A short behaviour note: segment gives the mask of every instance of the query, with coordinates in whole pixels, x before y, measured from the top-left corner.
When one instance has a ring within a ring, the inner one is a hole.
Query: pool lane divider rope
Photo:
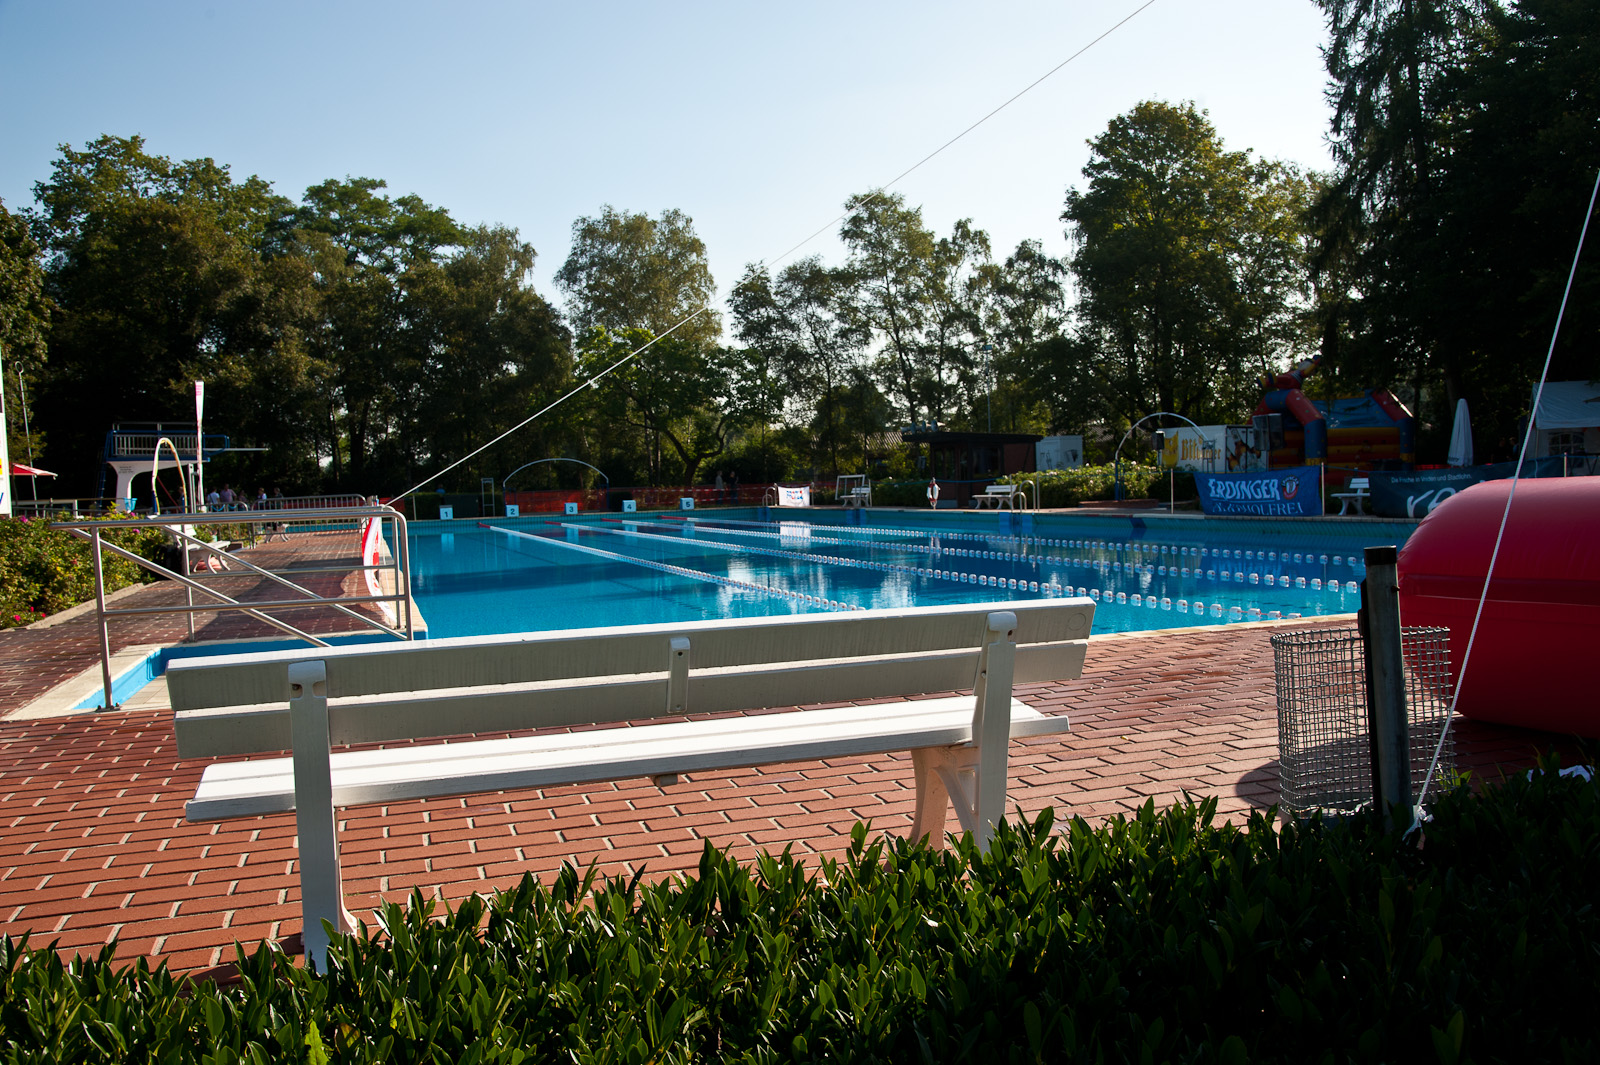
[[[1290,587],[1292,581],[1299,589],[1307,586],[1307,579],[1251,572],[1194,568],[1149,564],[1142,561],[1112,562],[1101,560],[1082,561],[1054,555],[1027,555],[1004,551],[882,543],[874,545],[896,550],[943,556],[947,554],[1015,565],[1022,564],[1038,569],[1047,564],[1061,566],[1082,565],[1104,574],[1115,572],[1129,575],[1166,576],[1244,584]],[[945,576],[949,571],[840,558],[836,556],[777,551],[696,538],[693,542],[732,551],[740,551],[890,572],[908,572],[937,579],[950,579],[968,583],[988,583],[980,574]],[[1079,588],[1076,594],[1111,603],[1139,606],[1146,600],[1169,608],[1175,602],[1170,598]],[[1212,614],[1219,617],[1226,611],[1257,619],[1298,618],[1298,612],[1264,611],[1255,606],[1231,607],[1213,603]],[[1012,587],[1023,587],[1049,595],[1073,595],[1073,587],[1044,581],[1019,580]],[[740,529],[720,529],[707,524],[703,529],[696,525],[695,532],[718,532],[729,535],[752,536],[781,540],[792,538],[789,534]],[[603,521],[679,532],[679,527],[649,521],[607,518]],[[1028,537],[1041,548],[1086,545],[1090,542],[1054,541]],[[854,541],[841,541],[822,536],[811,536],[806,538],[840,546],[866,546]],[[1189,600],[1178,599],[1175,604],[1180,613],[1189,613]],[[1311,590],[1321,591],[1324,585],[1320,578],[1311,578]],[[1327,585],[1329,591],[1338,591],[1340,581],[1330,578]],[[949,534],[953,537],[988,539],[979,534]],[[1345,584],[1346,592],[1356,592],[1359,586],[1352,581]],[[637,534],[666,537],[666,533],[641,531]],[[1203,612],[1204,600],[1195,600],[1193,604]],[[1004,538],[1005,542],[1016,543],[1019,538]],[[994,578],[1007,583],[1011,578]],[[967,575],[980,579],[967,581]]]
[[[716,530],[719,525],[736,525],[770,529],[788,524],[805,524],[814,529],[825,529],[831,534],[848,534],[869,537],[923,537],[984,542],[992,549],[997,546],[1015,548],[1067,548],[1086,551],[1125,552],[1136,557],[1122,562],[1107,563],[1099,559],[1080,560],[1050,556],[1049,561],[1062,564],[1129,566],[1142,565],[1165,554],[1179,560],[1183,557],[1244,560],[1258,563],[1273,562],[1331,566],[1349,565],[1354,571],[1363,565],[1360,555],[1331,555],[1313,550],[1297,552],[1261,551],[1205,547],[1193,547],[1150,541],[1137,545],[1079,538],[1018,537],[994,533],[974,533],[933,529],[912,531],[843,526],[805,522],[761,522],[733,519],[662,515],[658,520],[708,525],[713,531],[733,532],[737,530]],[[881,546],[926,551],[931,549],[885,543]],[[934,552],[953,552],[960,555],[963,549],[933,547]],[[980,552],[969,552],[967,557],[986,557]],[[848,545],[857,541],[824,541]],[[619,523],[630,519],[604,518]],[[793,536],[780,531],[768,535]],[[1030,556],[1017,554],[1018,560],[1027,560]]]
[[[594,547],[478,522],[478,526],[511,536],[533,540],[545,544],[558,546],[590,555],[721,586],[756,592],[774,597],[837,610],[864,610],[860,606],[736,579],[699,570],[621,554]],[[550,522],[549,524],[568,526],[564,523]]]
[[[605,519],[634,527],[622,530],[574,523],[547,523],[582,531],[682,544],[687,543],[737,554],[750,554],[888,573],[899,573],[922,578],[1037,593],[1047,598],[1079,596],[1108,604],[1200,614],[1210,612],[1211,616],[1236,621],[1278,620],[1282,618],[1300,618],[1299,613],[1264,610],[1257,606],[1229,606],[1214,602],[1207,606],[1202,599],[1194,601],[1134,593],[1104,591],[1044,581],[1002,577],[986,574],[875,562],[808,552],[789,551],[697,538],[690,540],[681,538],[679,527],[624,519]],[[1002,562],[1035,560],[999,552],[974,552],[979,555]]]
[[[663,532],[616,530],[588,524],[547,521],[547,525],[583,532],[677,543],[688,542],[737,554],[750,554],[859,569],[1010,590],[1037,592],[1047,598],[1079,596],[1104,604],[1190,613],[1237,621],[1299,619],[1301,613],[1264,610],[1254,605],[1244,606],[1113,591],[959,571],[881,563],[806,552],[787,551],[695,538],[689,541]],[[839,610],[864,610],[861,606],[697,570],[478,522],[479,526],[509,535],[555,545],[603,558],[705,582]],[[1146,572],[1147,567],[1101,561],[1096,567],[1103,573],[1113,569],[1131,574]],[[973,555],[1004,562],[1038,560],[1002,552],[969,552]],[[616,519],[603,519],[636,526],[653,523]],[[1338,582],[1329,580],[1328,590],[1337,590]],[[1068,559],[1052,558],[1059,564],[1071,564]],[[1241,572],[1234,577],[1242,582],[1245,575]],[[951,534],[986,539],[972,534]]]

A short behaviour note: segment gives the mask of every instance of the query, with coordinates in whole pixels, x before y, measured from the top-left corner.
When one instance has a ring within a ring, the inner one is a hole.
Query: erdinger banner
[[[779,506],[788,507],[810,507],[810,486],[789,487],[778,485],[777,490],[777,501]]]
[[[1195,478],[1202,508],[1206,514],[1229,515],[1310,516],[1322,514],[1319,467],[1311,466],[1267,471],[1231,473],[1196,473]]]

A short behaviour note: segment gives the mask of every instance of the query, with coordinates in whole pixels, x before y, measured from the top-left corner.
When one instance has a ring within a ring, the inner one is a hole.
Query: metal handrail
[[[104,693],[103,709],[115,709],[110,663],[109,618],[121,616],[185,615],[192,638],[194,614],[241,611],[315,646],[328,646],[327,642],[263,611],[326,605],[373,628],[405,640],[414,640],[414,620],[410,595],[408,539],[405,517],[389,506],[373,505],[358,507],[230,512],[222,521],[215,513],[183,513],[154,518],[101,521],[52,522],[50,526],[91,542]],[[281,575],[194,537],[188,527],[200,524],[257,525],[282,523],[290,513],[294,523],[362,519],[393,520],[397,546],[392,563],[370,567],[364,557],[357,566],[315,567],[294,572],[313,572],[394,569],[395,593],[344,597],[337,600],[318,595]],[[187,603],[169,606],[107,609],[105,593],[103,555],[107,550],[153,573],[184,585]],[[306,598],[240,602],[193,578],[189,572],[189,554],[193,548],[242,566],[241,570],[212,577],[257,575],[300,594]],[[174,537],[180,550],[183,572],[176,572],[102,539],[102,531],[161,527]],[[345,604],[395,602],[395,625],[362,615]],[[195,603],[195,591],[215,601]]]

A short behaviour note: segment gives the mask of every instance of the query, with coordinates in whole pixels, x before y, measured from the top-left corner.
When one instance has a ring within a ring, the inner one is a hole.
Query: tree
[[[408,290],[434,271],[463,240],[463,232],[445,210],[428,205],[416,196],[387,197],[383,180],[362,177],[326,181],[308,189],[294,219],[298,250],[314,264],[315,313],[307,331],[307,347],[319,385],[320,452],[328,456],[334,484],[366,491],[372,482],[413,477],[425,453],[416,420],[423,397],[426,350],[405,340],[413,325]],[[385,459],[374,465],[374,456],[381,451]]]
[[[1045,342],[1060,335],[1066,321],[1065,264],[1045,254],[1038,240],[1024,240],[1003,263],[986,267],[990,274],[983,326],[984,341],[993,347],[981,424],[974,403],[972,424],[995,425],[1002,431],[1015,432],[1054,428],[1049,406],[1052,393],[1043,385],[1029,356]]]
[[[597,435],[599,445],[615,447],[615,427],[624,426],[639,431],[647,446],[646,467],[651,484],[695,482],[701,464],[725,451],[730,434],[739,424],[738,410],[727,400],[738,353],[673,336],[656,339],[645,329],[630,329],[616,334],[595,326],[578,341],[579,378],[594,376],[637,350],[638,354],[599,380],[592,409],[598,423],[612,430]]]
[[[299,299],[283,289],[300,275],[274,266],[288,231],[292,206],[258,177],[235,182],[226,168],[209,159],[175,162],[145,152],[142,139],[105,136],[78,150],[64,145],[49,180],[36,185],[35,231],[46,253],[46,293],[52,300],[51,359],[40,388],[39,421],[49,431],[64,490],[88,495],[98,491],[102,436],[115,420],[193,420],[190,382],[198,378],[228,383],[210,393],[212,422],[242,436],[299,420],[282,409],[300,398],[295,379],[257,376],[254,367],[295,355]],[[279,438],[259,442],[286,450],[292,442]]]
[[[568,317],[578,329],[578,373],[592,378],[637,350],[638,354],[598,381],[591,423],[595,447],[613,455],[625,449],[643,453],[643,468],[653,484],[674,477],[694,478],[701,463],[721,452],[738,419],[731,399],[733,356],[717,346],[721,323],[708,304],[715,288],[704,250],[688,216],[677,210],[663,211],[659,219],[616,210],[607,205],[599,218],[580,218],[573,225],[573,246],[556,281],[568,295]],[[620,447],[618,429],[636,434],[628,449]]]
[[[1083,171],[1089,187],[1069,190],[1063,215],[1075,250],[1070,264],[1079,289],[1079,337],[1093,352],[1093,388],[1104,390],[1106,420],[1133,420],[1154,410],[1172,411],[1203,422],[1240,419],[1254,402],[1256,375],[1291,355],[1298,338],[1290,324],[1303,307],[1302,244],[1298,219],[1306,187],[1295,173],[1277,164],[1252,162],[1247,152],[1227,152],[1207,117],[1191,104],[1173,105],[1152,100],[1112,120],[1106,132],[1090,143],[1094,153]]]
[[[1419,374],[1439,357],[1437,326],[1445,314],[1422,247],[1436,228],[1441,163],[1448,155],[1449,107],[1444,89],[1444,74],[1466,62],[1479,45],[1483,16],[1494,0],[1318,0],[1329,22],[1330,43],[1323,51],[1330,79],[1327,97],[1334,111],[1330,140],[1339,169],[1319,199],[1318,275],[1333,274],[1341,257],[1356,259],[1348,280],[1363,290],[1359,315],[1365,325],[1351,337],[1327,340],[1323,348],[1343,351],[1352,374],[1376,384],[1420,383]],[[1324,328],[1336,326],[1337,319],[1324,316]],[[1344,303],[1348,289],[1333,296]]]
[[[1329,99],[1335,106],[1332,138],[1340,168],[1318,198],[1318,281],[1325,349],[1338,351],[1348,378],[1409,387],[1426,427],[1421,448],[1441,455],[1457,398],[1468,398],[1481,452],[1505,456],[1549,343],[1589,192],[1600,164],[1600,136],[1592,117],[1600,111],[1600,8],[1580,0],[1319,0],[1329,22]],[[1600,378],[1600,272],[1587,255],[1578,270],[1551,373],[1556,377]]]
[[[791,413],[798,421],[812,425],[818,452],[828,470],[838,472],[845,431],[841,418],[842,393],[862,355],[862,334],[850,326],[842,315],[849,279],[843,272],[827,268],[814,256],[787,266],[774,283],[763,266],[751,265],[730,299],[736,334],[750,346],[758,361],[752,362],[752,376],[779,384]]]
[[[849,281],[846,322],[860,333],[876,340],[901,416],[916,422],[923,416],[936,421],[962,408],[961,398],[975,393],[980,382],[976,348],[981,338],[982,308],[990,276],[983,268],[990,256],[988,236],[965,219],[956,222],[949,237],[937,238],[923,224],[920,208],[906,207],[903,195],[873,191],[849,198],[840,235],[850,252],[845,268]]]
[[[471,452],[524,419],[538,401],[568,381],[571,369],[570,336],[553,307],[535,292],[529,280],[536,251],[508,227],[482,226],[461,232],[459,252],[441,264],[418,262],[407,275],[406,333],[399,343],[415,362],[418,383],[415,400],[407,405],[395,439],[400,457],[444,464]],[[512,468],[490,451],[480,467],[508,472]],[[508,452],[527,453],[528,440],[509,440],[500,447]]]
[[[713,345],[720,335],[720,320],[709,304],[715,290],[703,243],[694,233],[692,219],[681,211],[669,208],[656,220],[643,213],[619,212],[607,204],[598,218],[581,217],[573,223],[572,250],[556,276],[557,283],[569,296],[569,317],[579,331],[598,327],[614,333],[639,328],[661,337],[676,326],[675,337]]]
[[[22,389],[17,387],[18,381],[35,381],[44,361],[50,305],[44,294],[44,276],[41,250],[32,237],[25,219],[10,213],[0,201],[0,368],[5,374],[0,386],[5,389],[5,407],[16,424],[8,427],[10,453],[15,460],[28,455],[28,444],[22,432]],[[43,455],[42,441],[34,437],[32,452],[36,459]]]

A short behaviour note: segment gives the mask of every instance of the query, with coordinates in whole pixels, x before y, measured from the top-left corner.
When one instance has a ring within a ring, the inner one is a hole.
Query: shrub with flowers
[[[47,519],[0,518],[0,628],[14,628],[34,622],[94,597],[93,553],[89,544],[63,531],[50,529]],[[165,536],[159,529],[131,529],[105,534],[103,539],[151,560],[160,561],[166,548]],[[154,581],[154,575],[127,560],[105,552],[103,557],[106,591],[112,591],[135,584]]]
[[[1060,508],[1074,506],[1083,501],[1115,499],[1116,465],[1108,464],[1012,475],[1001,479],[1002,483],[1020,480],[1037,482],[1041,507]],[[1163,499],[1167,497],[1169,471],[1163,467],[1123,461],[1120,472],[1124,499],[1155,497]],[[1178,501],[1196,498],[1193,471],[1177,470],[1173,490]]]

